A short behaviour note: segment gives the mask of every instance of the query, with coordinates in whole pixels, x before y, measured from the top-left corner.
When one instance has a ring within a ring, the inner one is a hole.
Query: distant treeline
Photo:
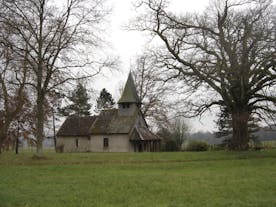
[[[188,139],[191,140],[198,140],[207,142],[207,143],[212,145],[215,144],[219,144],[222,142],[223,138],[216,138],[214,133],[213,132],[205,131],[200,131],[198,132],[189,134]],[[271,141],[275,140],[276,142],[276,125],[275,125],[271,127],[266,127],[262,128],[257,132],[254,133],[255,137],[256,135],[258,139],[260,141]]]

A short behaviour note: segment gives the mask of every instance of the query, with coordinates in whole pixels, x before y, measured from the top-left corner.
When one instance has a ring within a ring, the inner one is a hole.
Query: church
[[[160,151],[161,145],[161,139],[156,135],[150,131],[140,109],[141,105],[131,73],[130,72],[122,94],[118,102],[118,109],[109,109],[101,111],[98,116],[79,117],[75,116],[69,116],[61,126],[57,134],[57,151],[60,152],[151,152]]]

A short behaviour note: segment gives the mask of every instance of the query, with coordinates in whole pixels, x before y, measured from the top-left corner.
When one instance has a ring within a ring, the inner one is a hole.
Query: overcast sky
[[[120,63],[119,65],[120,71],[111,73],[106,73],[104,77],[101,77],[93,84],[99,92],[103,88],[105,88],[111,93],[116,101],[119,97],[119,93],[118,89],[121,85],[125,83],[128,73],[130,69],[130,63],[134,60],[137,55],[141,54],[147,42],[147,38],[145,33],[130,31],[126,31],[123,27],[131,18],[135,16],[135,12],[131,0],[111,0],[113,5],[113,12],[111,16],[110,29],[108,32],[108,40],[110,44],[111,49],[116,56],[120,57]],[[208,4],[209,0],[172,0],[170,6],[171,9],[178,12],[199,12],[203,10],[207,4]],[[214,117],[209,113],[201,117],[201,123],[198,119],[196,120],[188,120],[189,124],[190,124],[193,131],[203,130],[205,131],[209,131],[213,130],[215,125],[213,121]]]

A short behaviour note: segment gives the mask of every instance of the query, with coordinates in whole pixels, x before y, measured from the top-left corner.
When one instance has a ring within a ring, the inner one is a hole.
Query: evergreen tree
[[[67,97],[72,104],[69,105],[59,109],[59,113],[64,116],[74,115],[81,116],[89,116],[90,114],[91,104],[89,104],[89,97],[87,91],[87,90],[83,84],[79,83],[78,83],[77,87],[73,90],[71,94]]]
[[[113,99],[111,94],[110,94],[104,87],[100,93],[100,95],[97,100],[97,107],[96,111],[98,112],[104,109],[108,109],[113,108],[113,107],[115,103]]]
[[[218,131],[214,133],[217,138],[221,138],[222,137],[226,139],[230,139],[232,134],[232,121],[231,116],[226,107],[222,107],[221,106],[220,111],[217,115],[218,116],[218,120],[216,122],[217,128],[218,126]]]
[[[218,114],[218,119],[216,123],[219,131],[215,132],[215,137],[224,139],[222,143],[223,146],[226,146],[231,147],[231,139],[233,135],[232,124],[232,119],[231,115],[227,109],[226,107],[222,107],[221,106],[220,111]],[[248,122],[248,128],[249,140],[253,142],[254,142],[255,146],[259,144],[258,136],[255,134],[258,130],[259,132],[259,124],[258,126],[259,121],[261,120],[253,116],[253,114],[252,113],[249,117]]]

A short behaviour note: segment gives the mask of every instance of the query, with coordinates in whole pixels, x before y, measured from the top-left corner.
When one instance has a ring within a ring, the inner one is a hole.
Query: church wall
[[[131,142],[130,143],[128,134],[115,134],[111,135],[91,135],[90,138],[90,151],[93,152],[132,152],[135,150],[134,149]],[[104,138],[108,138],[108,146],[106,147],[104,147]]]
[[[83,136],[84,137],[76,136],[77,137],[71,136],[67,136],[69,137],[57,137],[57,149],[61,148],[60,149],[60,152],[85,152],[89,151],[89,146],[90,142],[88,138],[89,137]]]

